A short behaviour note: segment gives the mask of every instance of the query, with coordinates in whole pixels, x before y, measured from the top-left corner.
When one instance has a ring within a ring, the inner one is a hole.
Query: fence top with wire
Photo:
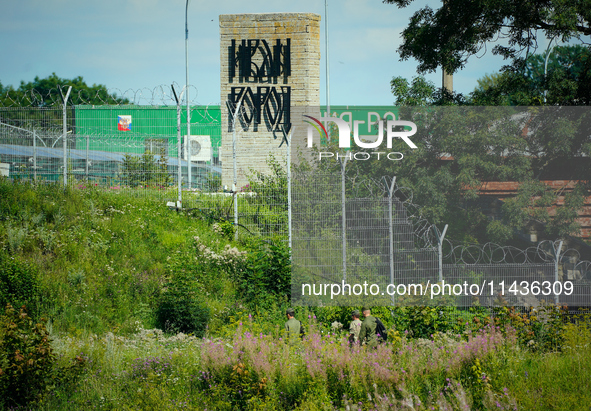
[[[138,90],[130,89],[125,90],[115,89],[108,89],[104,86],[84,87],[74,84],[67,100],[67,105],[112,106],[130,105],[149,106],[173,106],[177,105],[171,85],[161,85],[151,88],[143,88]],[[40,89],[21,89],[5,88],[0,95],[0,108],[16,107],[59,108],[63,105],[64,97],[68,89],[68,85],[63,85],[50,88]],[[193,106],[199,105],[204,106],[219,105],[220,102],[204,104],[197,101],[198,92],[195,86],[189,85],[189,96],[193,96],[188,103]],[[183,90],[186,88],[174,84],[175,90]]]

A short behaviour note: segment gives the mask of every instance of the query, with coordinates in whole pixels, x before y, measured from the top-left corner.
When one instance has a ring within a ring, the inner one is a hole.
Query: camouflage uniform
[[[359,340],[359,336],[361,328],[362,322],[361,320],[357,318],[351,322],[349,331],[351,336],[350,341],[351,343],[355,343]]]
[[[359,340],[362,345],[367,345],[372,348],[376,348],[378,344],[376,333],[376,326],[377,322],[375,317],[369,314],[363,321],[361,325],[359,336]]]

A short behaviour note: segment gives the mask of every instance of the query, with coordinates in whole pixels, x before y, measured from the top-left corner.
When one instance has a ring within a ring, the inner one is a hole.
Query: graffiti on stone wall
[[[263,39],[249,40],[243,40],[237,47],[235,38],[233,39],[229,48],[229,82],[232,83],[237,76],[240,82],[277,83],[280,78],[286,83],[288,78],[291,74],[290,39],[286,39],[286,44],[282,44],[280,39],[276,40],[274,45],[270,47],[267,41]]]
[[[260,126],[272,133],[276,139],[281,136],[281,146],[285,140],[285,136],[291,128],[290,108],[291,98],[291,87],[279,83],[286,84],[291,72],[290,39],[286,39],[285,44],[278,38],[271,47],[265,39],[247,39],[238,43],[232,39],[228,54],[229,82],[237,85],[232,87],[227,100],[229,133],[233,128],[233,118],[235,109],[239,103],[241,108],[236,125],[247,131],[259,132]]]

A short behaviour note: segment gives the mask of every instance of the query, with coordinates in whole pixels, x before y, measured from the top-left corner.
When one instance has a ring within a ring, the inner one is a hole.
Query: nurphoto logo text
[[[387,120],[384,128],[384,120],[380,119],[377,123],[378,127],[378,135],[359,136],[359,124],[364,124],[365,121],[354,120],[353,125],[353,140],[355,145],[362,149],[375,149],[382,146],[385,134],[387,148],[392,148],[392,142],[394,138],[400,138],[412,149],[416,149],[417,147],[410,138],[416,133],[417,127],[413,122],[398,120]],[[338,127],[338,142],[339,148],[351,148],[351,130],[349,124],[343,119],[336,117],[321,117],[317,119],[311,116],[305,115],[308,120],[303,120],[308,124],[307,135],[307,147],[311,148],[313,144],[315,130],[328,141],[329,137],[326,129],[323,123],[332,122]],[[319,153],[319,159],[331,157],[354,159],[359,160],[368,160],[373,157],[379,159],[382,157],[392,160],[400,160],[404,157],[402,153],[396,152],[348,152],[343,154],[324,151]]]

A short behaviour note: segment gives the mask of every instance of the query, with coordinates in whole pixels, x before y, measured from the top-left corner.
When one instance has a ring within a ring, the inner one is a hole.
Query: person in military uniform
[[[287,337],[288,341],[292,342],[296,341],[298,337],[302,338],[304,334],[303,326],[299,320],[295,319],[295,310],[292,308],[288,308],[286,311],[286,315],[288,320],[285,324],[285,328],[287,333]]]
[[[351,313],[352,319],[349,330],[350,334],[348,339],[351,344],[358,342],[362,321],[361,323],[359,310],[355,310]]]
[[[359,341],[361,345],[366,345],[372,348],[377,348],[378,343],[376,333],[376,327],[377,321],[375,317],[371,315],[371,311],[369,307],[363,307],[362,314],[363,312],[364,319],[361,325],[359,335]]]

